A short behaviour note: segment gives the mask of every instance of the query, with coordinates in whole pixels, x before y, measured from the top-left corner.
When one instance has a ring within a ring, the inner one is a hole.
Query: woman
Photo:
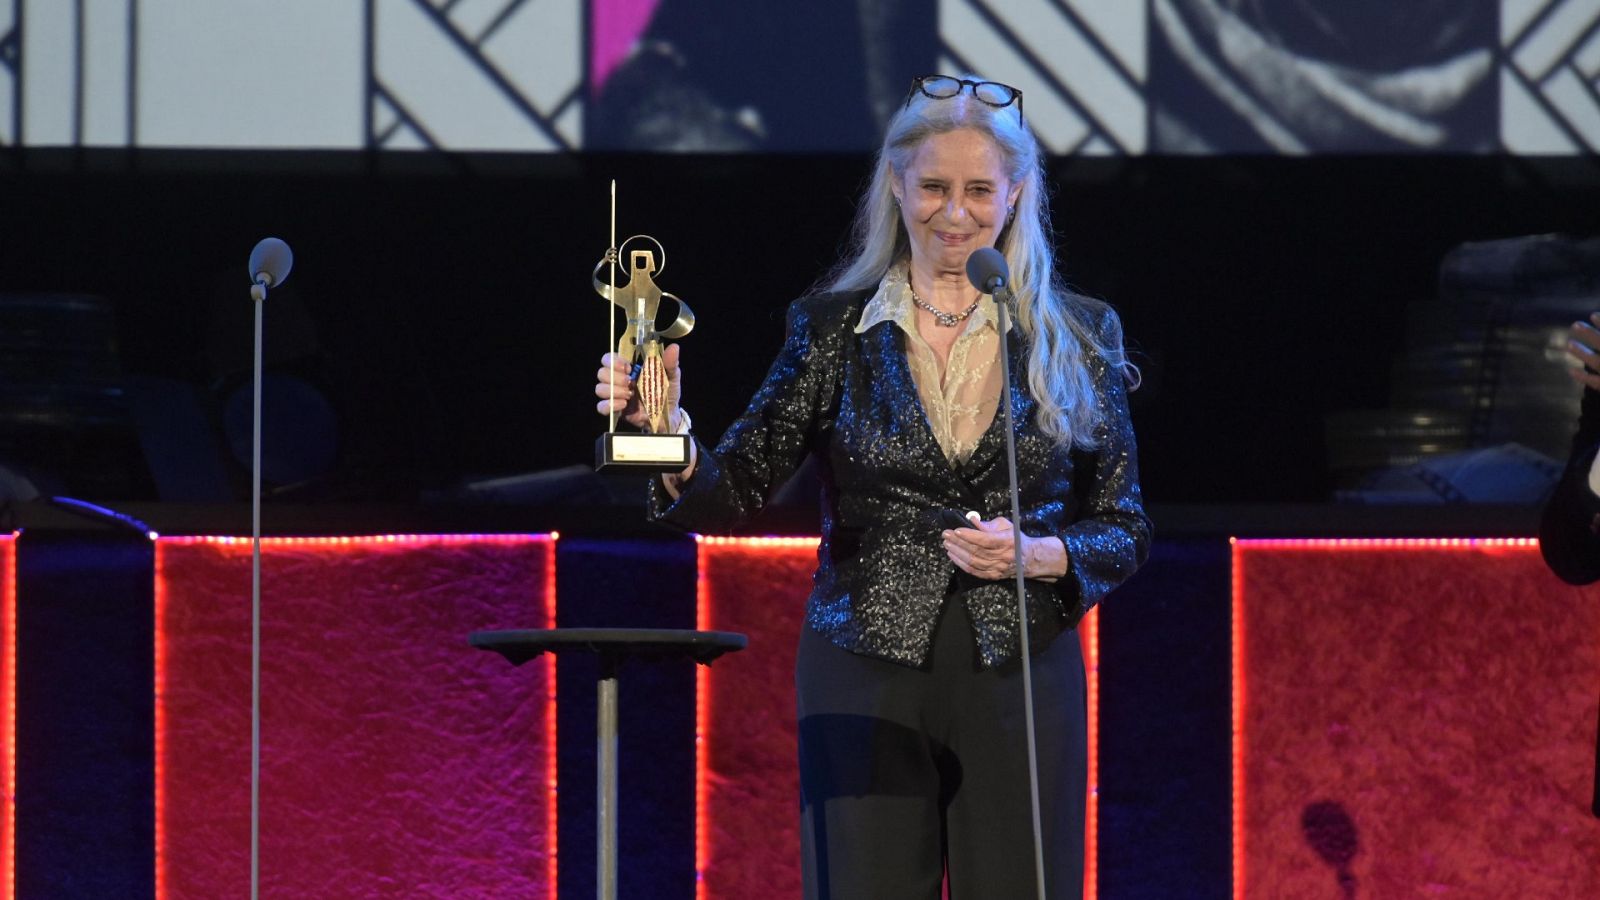
[[[1567,353],[1572,366],[1566,371],[1582,388],[1578,428],[1572,440],[1567,468],[1543,508],[1538,541],[1543,558],[1553,573],[1571,585],[1588,585],[1600,580],[1600,312],[1593,312],[1586,320],[1571,323]],[[1591,812],[1600,818],[1600,735],[1597,735],[1595,773]]]
[[[1583,387],[1579,422],[1564,475],[1544,506],[1539,537],[1542,555],[1553,572],[1568,583],[1582,586],[1600,580],[1600,460],[1600,373],[1600,312],[1595,312],[1587,320],[1571,323],[1567,351],[1570,362],[1568,374]],[[1600,816],[1600,782],[1596,782],[1596,811]]]
[[[1144,561],[1150,535],[1139,492],[1118,319],[1104,304],[1065,292],[1054,271],[1039,147],[1022,119],[1021,91],[991,82],[925,75],[891,123],[855,222],[853,247],[822,291],[791,304],[786,342],[747,410],[712,450],[695,442],[691,466],[652,485],[651,513],[666,522],[703,531],[726,530],[756,511],[808,454],[816,454],[823,487],[823,536],[797,666],[806,894],[814,898],[938,898],[942,878],[961,899],[1036,897],[1013,549],[1001,396],[997,307],[967,282],[964,264],[974,250],[995,245],[1007,258],[1018,303],[1007,395],[1014,414],[1039,752],[1044,857],[1050,898],[1077,897],[1081,889],[1086,752],[1084,674],[1074,627],[1080,617]],[[623,363],[607,355],[597,376],[598,409],[641,422]],[[689,420],[678,407],[678,347],[666,350],[674,427],[687,432]],[[973,511],[976,527],[950,529],[940,518],[945,509]]]

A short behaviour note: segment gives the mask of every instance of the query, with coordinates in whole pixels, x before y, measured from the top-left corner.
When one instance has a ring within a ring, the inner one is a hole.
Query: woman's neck
[[[945,272],[919,266],[913,261],[908,272],[908,279],[913,293],[923,301],[943,311],[958,313],[969,307],[978,296],[978,292],[967,279],[964,272]]]

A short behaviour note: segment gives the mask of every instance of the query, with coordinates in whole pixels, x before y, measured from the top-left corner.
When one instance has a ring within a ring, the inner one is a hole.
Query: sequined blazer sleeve
[[[763,382],[742,415],[729,428],[713,450],[697,442],[696,470],[674,502],[657,481],[651,484],[649,506],[652,517],[678,527],[707,532],[726,532],[761,510],[770,492],[792,475],[811,448],[833,388],[843,329],[819,327],[812,317],[821,310],[836,315],[847,310],[840,304],[823,304],[819,298],[801,298],[788,307],[786,339]]]
[[[1075,485],[1078,502],[1077,516],[1058,533],[1068,553],[1068,576],[1057,582],[1065,610],[1074,622],[1125,580],[1146,560],[1153,531],[1142,505],[1135,438],[1128,407],[1127,385],[1122,370],[1097,357],[1092,364],[1096,396],[1105,416],[1095,451],[1074,451]],[[1108,308],[1099,324],[1102,340],[1120,346],[1121,329],[1115,313]]]

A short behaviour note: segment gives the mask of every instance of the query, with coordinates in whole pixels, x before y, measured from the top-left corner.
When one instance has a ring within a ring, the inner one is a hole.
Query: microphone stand
[[[254,345],[252,379],[253,394],[252,403],[251,525],[252,545],[251,580],[251,660],[250,899],[259,898],[260,866],[261,674],[260,669],[261,605],[261,493],[263,358],[263,311],[268,289],[281,286],[292,268],[293,253],[281,239],[268,237],[258,242],[251,253],[248,272],[252,283],[251,294],[254,305]]]
[[[261,583],[261,445],[263,350],[263,312],[267,289],[272,284],[271,276],[259,272],[251,289],[254,308],[253,408],[252,429],[252,510],[251,515],[252,541],[251,588],[251,762],[250,785],[251,802],[250,821],[250,899],[256,900],[259,896],[260,803],[260,609]]]
[[[1023,676],[1030,799],[1032,823],[1034,865],[1038,900],[1046,900],[1039,788],[1038,755],[1034,711],[1028,612],[1026,601],[1023,553],[1023,538],[1014,431],[1015,427],[1011,401],[1011,383],[1009,343],[1010,314],[1009,303],[996,297],[999,316],[999,350],[1003,391],[1001,400],[1005,418],[1005,438],[1014,545],[1015,585],[1019,618],[1019,636]],[[1001,280],[991,294],[1004,292],[1010,300],[1015,296]]]

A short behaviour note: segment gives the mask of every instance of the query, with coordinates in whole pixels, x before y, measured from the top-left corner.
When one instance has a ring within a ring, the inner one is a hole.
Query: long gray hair
[[[1029,389],[1038,404],[1040,428],[1061,446],[1093,449],[1105,414],[1095,396],[1089,354],[1099,355],[1116,373],[1134,373],[1124,354],[1120,325],[1104,303],[1068,291],[1055,271],[1053,241],[1040,147],[1015,106],[995,109],[964,91],[952,98],[934,99],[915,92],[909,104],[891,119],[868,186],[858,203],[848,250],[824,282],[826,289],[838,291],[876,288],[891,266],[910,259],[910,242],[893,197],[892,182],[904,173],[921,144],[931,136],[969,127],[991,138],[999,148],[1013,185],[1021,184],[1013,220],[997,235],[996,246],[1007,260],[1018,305],[1017,320],[1028,343],[1026,371]],[[1113,323],[1102,335],[1100,321]]]

